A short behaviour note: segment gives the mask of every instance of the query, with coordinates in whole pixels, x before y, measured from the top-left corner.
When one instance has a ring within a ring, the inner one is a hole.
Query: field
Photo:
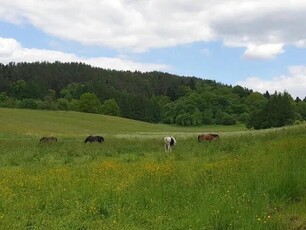
[[[16,109],[0,109],[0,229],[165,229],[306,229],[306,129],[305,125],[260,131],[248,131],[242,126],[227,127],[211,126],[189,128],[140,122],[121,118],[72,112],[18,110]],[[169,155],[165,155],[162,138],[167,135],[174,135],[178,142],[173,152]],[[220,134],[220,140],[208,143],[197,143],[196,136],[203,132],[214,132]],[[99,134],[105,137],[105,144],[83,144],[84,138],[90,134]],[[58,143],[39,143],[40,137],[51,135],[58,137]]]

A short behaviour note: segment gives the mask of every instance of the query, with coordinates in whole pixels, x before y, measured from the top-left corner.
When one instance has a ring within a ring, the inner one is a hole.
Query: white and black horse
[[[104,138],[101,136],[93,136],[91,135],[87,137],[84,142],[87,143],[88,142],[93,143],[91,142],[96,142],[103,143],[104,142]]]
[[[169,136],[164,138],[164,142],[165,152],[171,153],[169,152],[171,152],[173,147],[176,143],[176,139],[172,136]]]

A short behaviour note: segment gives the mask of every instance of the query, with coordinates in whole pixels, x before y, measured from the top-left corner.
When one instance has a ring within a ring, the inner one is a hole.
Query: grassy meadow
[[[306,125],[259,131],[248,131],[242,126],[223,127],[219,126],[192,127],[188,128],[158,124],[152,124],[114,117],[73,112],[19,110],[0,108],[0,229],[155,229],[306,229]],[[167,135],[176,136],[177,144],[171,154],[165,155],[162,138]],[[220,134],[220,140],[208,143],[197,143],[197,134],[212,132]],[[105,137],[105,143],[84,144],[84,138],[90,134],[99,134]],[[38,143],[41,137],[52,135],[58,137],[58,143]]]

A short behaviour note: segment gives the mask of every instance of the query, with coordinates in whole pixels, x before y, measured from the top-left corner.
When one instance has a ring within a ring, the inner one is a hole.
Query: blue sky
[[[302,99],[306,96],[306,11],[306,0],[292,0],[288,3],[284,3],[274,0],[267,1],[263,0],[234,0],[230,1],[222,0],[211,1],[185,0],[150,0],[146,1],[134,0],[114,0],[110,1],[92,0],[65,1],[55,0],[51,1],[43,0],[18,0],[12,1],[2,0],[0,7],[0,62],[6,64],[10,62],[58,61],[65,62],[79,61],[98,67],[122,70],[157,71],[167,72],[183,76],[194,76],[214,80],[225,84],[238,85],[261,92],[288,91],[294,98],[298,96]]]

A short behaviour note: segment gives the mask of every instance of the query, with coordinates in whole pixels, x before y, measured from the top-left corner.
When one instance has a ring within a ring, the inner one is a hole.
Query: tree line
[[[18,63],[0,64],[0,107],[55,110],[68,110],[104,114],[157,123],[177,124],[183,126],[195,126],[205,124],[212,124],[233,125],[239,123],[245,124],[249,128],[259,129],[289,125],[298,122],[303,122],[306,118],[306,99],[293,98],[286,92],[276,92],[271,95],[267,92],[262,94],[240,86],[227,85],[211,80],[193,77],[181,76],[156,71],[143,73],[138,71],[119,71],[94,67],[81,63],[59,63],[37,62],[35,63]]]

